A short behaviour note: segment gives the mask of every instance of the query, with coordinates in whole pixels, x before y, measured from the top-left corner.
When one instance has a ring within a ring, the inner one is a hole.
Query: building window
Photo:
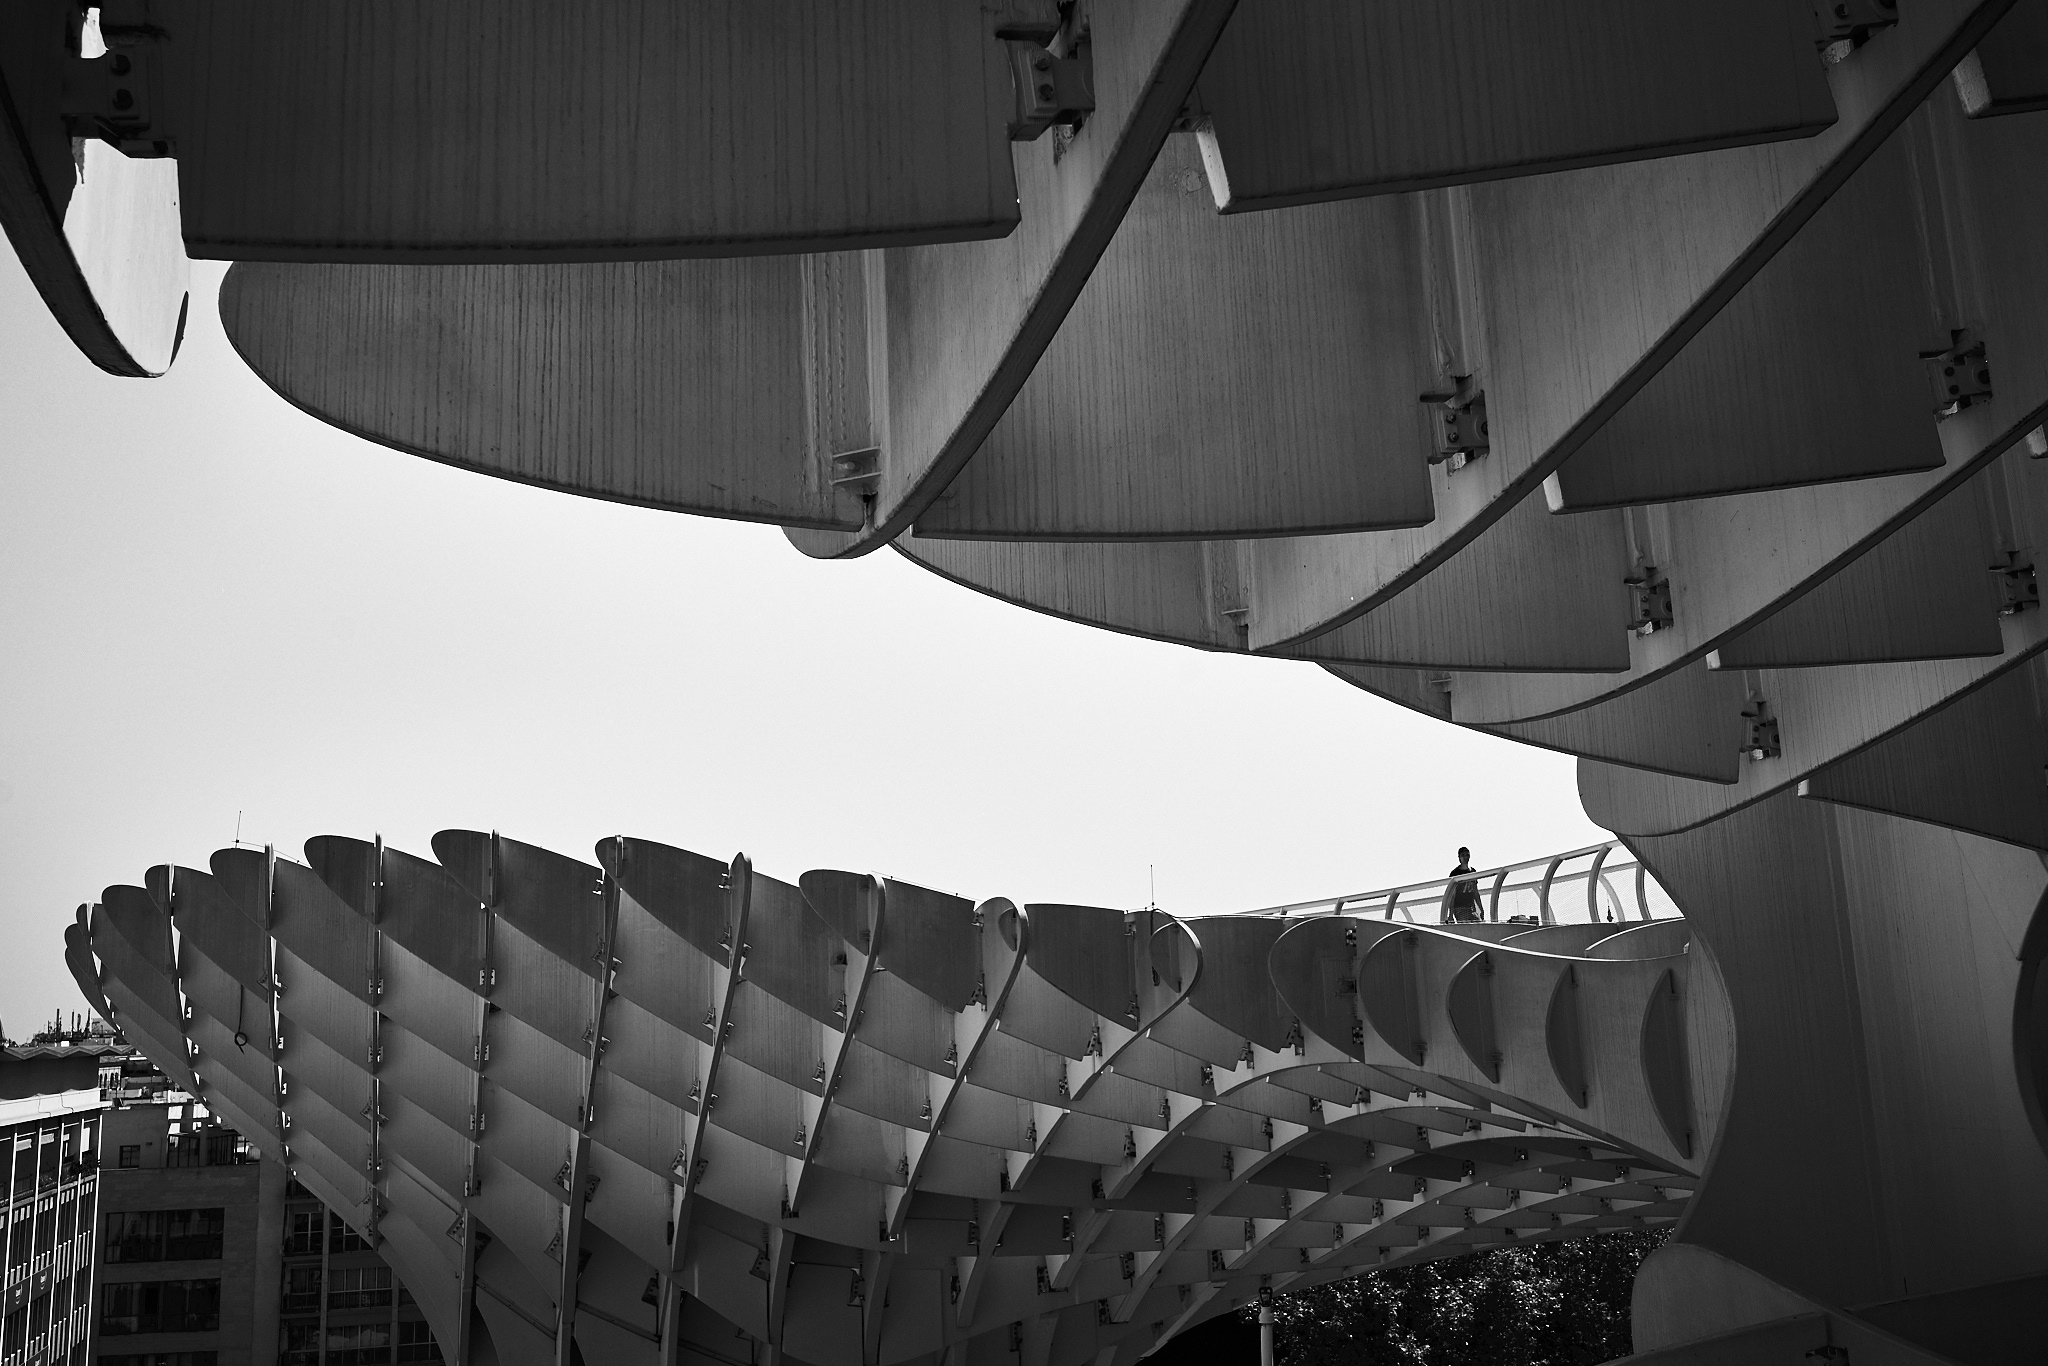
[[[388,1324],[359,1324],[353,1325],[330,1326],[325,1332],[326,1366],[384,1366],[391,1361],[390,1330]]]
[[[175,1168],[221,1165],[241,1165],[259,1160],[253,1147],[236,1131],[217,1127],[169,1135],[164,1166]]]
[[[317,1322],[285,1324],[279,1366],[319,1366],[320,1357],[319,1342],[319,1326]]]
[[[322,1223],[325,1214],[324,1210],[287,1211],[285,1224],[286,1230],[284,1255],[291,1256],[318,1255],[321,1250],[320,1244]]]
[[[388,1267],[331,1268],[328,1292],[328,1308],[333,1309],[348,1309],[390,1305],[392,1296],[392,1274]]]
[[[132,1144],[124,1144],[119,1146],[118,1155],[118,1165],[122,1168],[140,1168],[140,1145]]]
[[[221,1281],[217,1278],[152,1282],[108,1283],[103,1290],[100,1330],[103,1336],[153,1332],[218,1331]]]
[[[397,1341],[396,1360],[400,1363],[438,1363],[444,1360],[427,1322],[401,1320],[397,1325]]]
[[[281,1306],[281,1313],[317,1313],[320,1307],[321,1287],[321,1268],[317,1265],[286,1267]]]
[[[210,1209],[113,1212],[105,1216],[105,1262],[114,1263],[216,1259],[222,1256],[225,1209],[217,1207]]]
[[[344,1222],[338,1214],[332,1214],[330,1218],[329,1253],[340,1253],[370,1250],[369,1242]]]

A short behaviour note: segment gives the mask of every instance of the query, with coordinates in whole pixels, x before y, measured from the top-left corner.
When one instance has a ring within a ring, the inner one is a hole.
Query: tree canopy
[[[1631,1352],[1630,1295],[1637,1266],[1667,1235],[1660,1231],[1614,1233],[1559,1242],[1533,1243],[1376,1272],[1279,1297],[1274,1304],[1276,1366],[1593,1366]]]

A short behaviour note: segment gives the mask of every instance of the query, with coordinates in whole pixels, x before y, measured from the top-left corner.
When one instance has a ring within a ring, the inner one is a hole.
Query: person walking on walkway
[[[1452,891],[1446,920],[1455,923],[1478,923],[1480,919],[1478,890],[1469,848],[1461,847],[1457,850],[1458,862],[1449,875],[1452,880]]]

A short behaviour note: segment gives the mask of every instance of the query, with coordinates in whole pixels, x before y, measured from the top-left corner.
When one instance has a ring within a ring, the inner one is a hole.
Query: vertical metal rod
[[[1601,867],[1615,846],[1610,844],[1601,848],[1594,858],[1587,875],[1587,900],[1589,920],[1592,923],[1602,923],[1599,911],[1599,892],[1601,885]]]
[[[1564,860],[1564,855],[1551,859],[1548,863],[1539,889],[1540,907],[1540,924],[1551,925],[1556,923],[1551,907],[1550,894],[1552,883],[1560,866]]]
[[[1272,1308],[1268,1305],[1262,1305],[1259,1310],[1258,1318],[1260,1339],[1260,1366],[1274,1366],[1274,1341]]]

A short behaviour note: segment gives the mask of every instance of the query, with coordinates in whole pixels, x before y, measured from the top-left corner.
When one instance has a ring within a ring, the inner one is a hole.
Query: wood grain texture
[[[1989,655],[2003,649],[1997,625],[1998,594],[1987,566],[1996,561],[1995,534],[1983,505],[1984,480],[1976,480],[1935,504],[1844,569],[1719,646],[1708,656],[1711,667],[1726,669],[1789,667]]]
[[[918,536],[1074,540],[1205,539],[1421,525],[1432,516],[1428,471],[1432,415],[1416,397],[1436,384],[1427,328],[1417,207],[1398,200],[1220,220],[1201,193],[1200,159],[1192,135],[1181,134],[1166,145],[1063,325],[1010,408],[957,479],[915,525]]]
[[[1710,784],[1732,783],[1739,776],[1744,693],[1741,675],[1716,673],[1697,663],[1580,710],[1528,721],[1480,724],[1478,728],[1516,740],[1649,772],[1676,775]],[[1453,682],[1450,696],[1453,720],[1464,720],[1458,714],[1462,678]]]
[[[1798,785],[1802,797],[1903,817],[2048,852],[2048,782],[2044,782],[2044,765],[2048,765],[2048,731],[2043,728],[2039,700],[2044,680],[2039,658],[1936,710],[1889,737],[1818,771]]]
[[[1785,792],[1699,831],[1631,843],[1676,897],[1724,975],[1741,1050],[1718,1154],[1678,1242],[1704,1247],[1828,1305],[1856,1305],[2039,1274],[2045,1253],[2032,1229],[2048,1203],[2048,1169],[2024,1115],[2008,1056],[2019,935],[2043,893],[2044,875],[2036,854],[1915,822],[1799,801]],[[1945,1179],[1938,1170],[1961,1159],[1998,1186],[2001,1200],[1982,1208],[1923,1197]],[[1756,1218],[1759,1207],[1781,1211],[1768,1222]]]
[[[1235,0],[1145,0],[1090,12],[1096,109],[1071,141],[1045,137],[1016,148],[1018,194],[1027,211],[1019,231],[1002,241],[897,249],[885,253],[887,352],[873,386],[886,397],[888,447],[867,529],[851,536],[793,532],[791,540],[807,554],[824,557],[865,554],[909,528],[982,445],[1057,332],[1153,164]]]
[[[2004,655],[1998,658],[1845,666],[1825,671],[1791,669],[1757,671],[1758,689],[1779,721],[1783,748],[1781,756],[1740,764],[1732,782],[1708,783],[1659,776],[1593,759],[1581,760],[1580,795],[1592,819],[1606,827],[1632,833],[1661,834],[1687,830],[1797,785],[1798,781],[1817,769],[1901,730],[1921,715],[1976,688],[2048,647],[2048,634],[2006,618]]]
[[[1811,19],[1798,4],[1767,0],[1709,6],[1608,0],[1531,4],[1502,0],[1419,0],[1364,6],[1334,0],[1243,6],[1217,46],[1196,88],[1217,206],[1231,212],[1514,176],[1813,134],[1834,121],[1834,106],[1813,48]]]
[[[1879,149],[1776,256],[1550,478],[1545,489],[1554,511],[1650,503],[1933,468],[1941,464],[1934,395],[1920,352],[1946,347],[1950,327],[1964,325],[1927,298],[1925,242],[1906,138],[1898,136]],[[1857,394],[1854,403],[1827,402],[1826,395]]]
[[[1136,634],[1223,649],[1240,647],[1243,637],[1233,619],[1223,613],[1244,607],[1233,550],[1220,584],[1212,582],[1201,543],[1115,544],[956,541],[906,537],[894,547],[909,559],[946,578],[1008,602],[1059,617]]]
[[[1628,670],[1631,660],[1625,543],[1619,518],[1555,518],[1535,498],[1525,498],[1521,505],[1391,601],[1318,636],[1271,651],[1291,657],[1341,662],[1463,670],[1539,670],[1612,673]],[[1255,630],[1264,599],[1255,580],[1251,620]]]
[[[1461,269],[1452,338],[1463,338],[1468,367],[1487,394],[1494,444],[1473,478],[1437,498],[1437,521],[1417,531],[1271,540],[1260,544],[1260,580],[1277,590],[1257,647],[1319,633],[1386,600],[1487,526],[1566,458],[1733,297],[1892,132],[2005,7],[1920,6],[1852,61],[1831,68],[1830,81],[1841,118],[1813,139],[1439,190],[1455,208],[1449,220]]]
[[[819,527],[859,525],[859,500],[832,489],[830,459],[865,421],[865,413],[813,402],[816,359],[845,353],[827,342],[811,345],[805,322],[816,315],[805,257],[751,260],[507,267],[240,264],[229,271],[221,293],[222,324],[245,361],[290,402],[347,431],[433,459],[543,487],[674,510]]]
[[[819,250],[1000,236],[1014,229],[1019,213],[1006,128],[1013,96],[1004,49],[993,37],[994,5],[943,0],[883,0],[823,9],[795,0],[723,0],[679,6],[624,0],[594,4],[367,4],[327,10],[158,0],[167,122],[176,129],[185,242],[193,256],[248,260],[354,262],[592,261]]]

